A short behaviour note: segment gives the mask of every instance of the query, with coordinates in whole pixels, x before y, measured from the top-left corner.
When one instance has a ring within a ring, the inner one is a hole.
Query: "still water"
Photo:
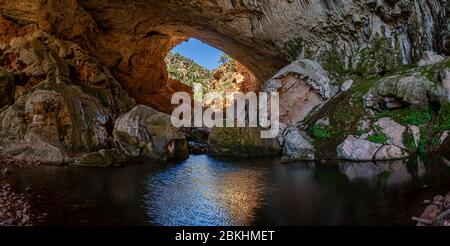
[[[29,187],[33,209],[36,214],[46,214],[39,220],[39,224],[50,225],[415,225],[410,220],[410,216],[419,215],[424,208],[421,202],[438,194],[446,194],[450,189],[450,162],[441,157],[425,162],[414,158],[408,161],[399,161],[384,163],[302,163],[280,164],[279,159],[250,159],[246,160],[218,159],[204,155],[199,155],[177,164],[139,163],[122,168],[106,169],[71,167],[53,167],[21,168],[14,171],[14,187],[19,191]]]

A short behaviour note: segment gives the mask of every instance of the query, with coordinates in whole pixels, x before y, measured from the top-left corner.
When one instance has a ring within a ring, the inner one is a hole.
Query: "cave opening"
[[[176,86],[183,91],[190,90],[200,92],[204,95],[208,93],[215,93],[223,95],[235,93],[239,92],[246,93],[259,90],[259,82],[253,73],[237,60],[225,52],[199,40],[200,39],[190,38],[174,47],[166,56],[165,61],[167,66],[168,80],[170,85],[180,84],[181,81],[182,86]],[[197,92],[193,97],[197,102],[202,102],[202,97]]]

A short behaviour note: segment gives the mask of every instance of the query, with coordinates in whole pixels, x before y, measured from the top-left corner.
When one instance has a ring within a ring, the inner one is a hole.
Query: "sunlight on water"
[[[410,218],[422,212],[424,208],[422,201],[426,199],[432,199],[435,195],[447,193],[450,186],[450,160],[439,156],[423,161],[419,158],[401,161],[371,163],[341,162],[320,163],[304,162],[281,164],[279,158],[219,159],[202,155],[189,157],[185,162],[171,164],[150,162],[133,164],[123,168],[102,169],[71,167],[59,167],[19,168],[14,171],[15,187],[23,190],[27,187],[31,188],[31,198],[35,209],[47,214],[42,225],[188,225],[192,226],[211,225],[414,225]]]
[[[265,170],[261,168],[248,167],[250,168],[233,166],[223,162],[219,162],[207,156],[195,156],[187,161],[172,168],[151,177],[146,184],[149,192],[146,198],[147,210],[150,217],[154,218],[154,222],[160,225],[193,225],[197,226],[212,225],[248,225],[254,220],[255,210],[261,205],[262,199],[266,191]]]

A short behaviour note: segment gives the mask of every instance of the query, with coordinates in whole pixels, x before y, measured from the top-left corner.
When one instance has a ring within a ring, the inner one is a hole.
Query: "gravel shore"
[[[31,207],[27,199],[26,195],[22,193],[18,194],[13,191],[11,186],[8,182],[8,178],[11,174],[10,170],[6,168],[0,168],[0,226],[28,226],[32,225],[31,216]]]

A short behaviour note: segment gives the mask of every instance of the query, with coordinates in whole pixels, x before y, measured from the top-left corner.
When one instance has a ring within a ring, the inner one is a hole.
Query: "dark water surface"
[[[21,168],[14,170],[14,186],[19,192],[27,187],[31,188],[31,203],[36,214],[47,214],[38,223],[48,225],[221,225],[415,225],[410,220],[411,216],[420,214],[424,207],[421,202],[438,194],[446,195],[450,188],[450,163],[443,158],[436,158],[432,161],[423,162],[416,159],[386,163],[331,163],[325,164],[303,163],[280,164],[279,159],[252,159],[244,160],[218,159],[201,155],[177,164],[158,164],[152,163],[134,164],[127,167],[106,169],[99,168],[57,167],[44,166],[33,168]]]

